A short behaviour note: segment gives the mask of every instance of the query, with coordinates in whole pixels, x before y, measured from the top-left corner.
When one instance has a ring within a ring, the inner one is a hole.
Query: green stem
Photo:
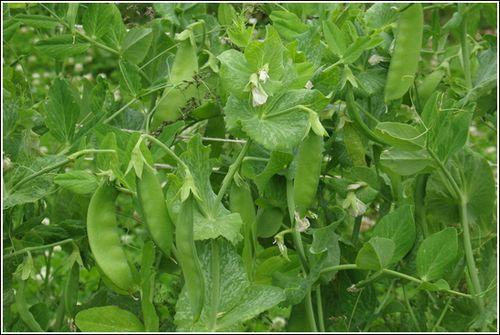
[[[439,327],[439,326],[444,318],[444,317],[447,312],[451,303],[451,297],[449,297],[438,319],[432,328],[431,332],[435,332],[437,331],[437,327]]]
[[[51,171],[59,168],[73,161],[82,155],[89,153],[116,153],[116,151],[111,149],[85,149],[80,151],[79,151],[72,154],[67,157],[62,161],[44,168],[24,178],[18,182],[11,188],[11,192],[13,192],[26,183],[38,177]]]
[[[379,273],[386,274],[403,279],[414,282],[420,285],[424,283],[424,281],[406,274],[392,270],[388,269],[382,269],[371,277],[367,279],[360,282],[365,284],[373,280],[376,275],[378,279]],[[365,270],[360,268],[355,264],[342,264],[340,265],[325,268],[320,272],[323,273],[332,271],[349,270]],[[449,289],[447,289],[442,291],[459,296],[468,298],[472,298],[474,296]],[[359,283],[355,285],[358,288]]]
[[[295,229],[295,208],[293,192],[293,180],[287,179],[286,191],[287,197],[287,203],[289,211],[289,216],[292,229],[292,234],[295,246],[297,250],[303,271],[306,273],[308,272],[308,265],[301,237],[300,232]]]
[[[154,108],[156,103],[157,97],[157,91],[154,91],[152,94],[150,102],[150,105],[148,109],[148,112],[145,119],[145,132],[147,133],[151,132],[149,131],[152,114],[151,112]]]
[[[466,11],[461,10],[462,14],[461,29],[460,33],[461,53],[462,62],[465,80],[467,90],[470,90],[472,87],[471,72],[470,67],[469,48],[467,42],[467,18]],[[463,4],[459,4],[459,9],[462,9],[466,6]]]
[[[346,96],[346,105],[347,113],[352,120],[355,124],[368,138],[377,143],[382,145],[386,145],[385,141],[377,136],[365,123],[362,119],[358,112],[357,107],[355,103],[354,96],[351,88],[348,89]]]
[[[328,267],[322,269],[321,273],[324,273],[332,271],[349,270],[358,269],[357,265],[355,264],[342,264],[340,265]]]
[[[317,328],[314,313],[312,301],[311,296],[311,291],[309,290],[306,295],[305,300],[305,304],[307,317],[311,328],[311,331],[316,332],[318,331]]]
[[[212,303],[211,310],[209,318],[209,329],[214,332],[216,329],[217,312],[219,307],[220,281],[220,260],[219,249],[217,240],[211,240],[211,247],[212,251],[211,258],[211,282],[212,280],[211,303]]]
[[[287,203],[289,211],[289,215],[292,229],[293,229],[292,234],[296,251],[298,252],[302,270],[304,273],[306,276],[309,270],[309,269],[301,236],[300,232],[295,228],[295,207],[293,193],[293,179],[287,179],[286,191],[287,199]],[[306,295],[305,305],[307,317],[312,331],[317,332],[317,327],[313,307],[311,299],[311,290],[309,289]]]
[[[231,183],[234,176],[236,172],[239,168],[247,152],[251,142],[250,138],[244,145],[236,159],[229,167],[228,172],[225,176],[223,180],[219,191],[216,198],[215,203],[217,204],[221,203],[222,199]]]
[[[405,303],[406,306],[413,322],[416,329],[419,333],[421,331],[417,320],[412,308],[406,295],[405,285],[402,285],[403,292],[403,296]]]
[[[360,216],[355,217],[354,221],[354,225],[352,234],[351,241],[354,245],[355,244],[359,241],[358,240],[363,215],[358,215]]]
[[[416,177],[415,186],[414,196],[415,208],[415,221],[418,227],[422,228],[422,233],[424,238],[428,236],[428,230],[426,218],[425,213],[425,192],[427,182],[429,175],[427,174],[420,174]]]
[[[109,117],[103,121],[104,124],[108,123],[112,120],[128,107],[132,104],[139,100],[137,99],[139,98],[135,97],[128,102],[128,103],[123,106]]]
[[[44,8],[53,16],[64,26],[68,29],[77,34],[84,39],[94,44],[100,48],[101,48],[114,54],[119,55],[120,53],[116,50],[109,47],[99,42],[80,32],[69,25],[65,20],[61,18],[54,12],[49,8],[43,4],[39,4]]]
[[[189,170],[188,166],[177,155],[167,146],[155,137],[148,134],[142,134],[141,136],[150,140],[161,147],[164,150],[176,161],[177,161],[180,166],[182,166],[185,171]]]
[[[467,203],[465,197],[461,197],[460,206],[460,214],[463,232],[463,236],[464,248],[467,264],[468,271],[470,275],[472,284],[471,290],[473,295],[477,295],[482,291],[474,258],[472,246],[471,241],[469,223],[467,209]],[[481,311],[483,311],[484,304],[482,296],[478,296],[476,299],[476,302]]]
[[[444,164],[439,158],[434,151],[429,148],[427,148],[427,150],[431,157],[437,164],[439,168],[445,176],[448,181],[451,185],[454,193],[455,199],[459,200],[462,196],[462,193],[455,180],[449,171],[445,166]]]
[[[38,251],[39,250],[43,250],[54,247],[55,246],[62,245],[74,241],[74,240],[70,238],[64,240],[45,245],[40,246],[28,247],[11,253],[3,256],[4,261],[5,260],[28,252]]]
[[[319,330],[321,332],[325,332],[325,327],[324,318],[323,307],[321,289],[321,285],[317,285],[319,286],[315,289],[316,297],[317,312],[318,316]]]

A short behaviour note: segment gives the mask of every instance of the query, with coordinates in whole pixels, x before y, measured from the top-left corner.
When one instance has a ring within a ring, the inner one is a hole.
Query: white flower
[[[268,73],[266,69],[261,69],[260,71],[259,69],[258,77],[259,75],[259,80],[264,83],[269,79],[269,77]]]
[[[257,19],[252,17],[253,18],[249,18],[248,22],[253,25],[257,23]]]
[[[261,105],[265,104],[268,98],[268,96],[264,90],[257,86],[254,86],[252,89],[252,103],[253,107],[261,106]]]
[[[369,57],[368,62],[370,65],[375,65],[379,63],[384,60],[384,57],[383,57],[379,55],[375,54]]]
[[[294,217],[295,215],[296,226],[296,230],[300,232],[304,232],[310,227],[310,223],[308,219],[306,217],[302,218],[300,216],[298,212],[295,212]]]
[[[305,87],[307,90],[311,90],[313,87],[313,86],[312,82],[308,80],[306,84],[305,83]]]

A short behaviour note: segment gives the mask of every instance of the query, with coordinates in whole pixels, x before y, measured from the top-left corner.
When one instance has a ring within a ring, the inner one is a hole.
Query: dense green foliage
[[[495,331],[497,323],[497,219],[496,215],[497,153],[497,4],[323,3],[209,4],[205,3],[149,4],[3,3],[3,290],[3,331],[249,331],[409,331]]]

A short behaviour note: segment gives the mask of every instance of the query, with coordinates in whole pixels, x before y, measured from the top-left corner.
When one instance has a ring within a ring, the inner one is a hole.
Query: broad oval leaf
[[[402,150],[414,151],[423,149],[425,146],[425,139],[426,141],[425,133],[423,133],[414,127],[408,124],[397,122],[381,122],[377,124],[374,132],[387,143]]]
[[[391,260],[391,264],[399,261],[410,251],[415,241],[416,235],[416,231],[412,207],[409,205],[404,205],[384,216],[375,226],[373,232],[373,236],[387,238],[391,239],[395,245],[394,253]]]
[[[144,331],[144,326],[135,314],[115,306],[105,306],[101,307],[95,307],[80,311],[75,318],[75,322],[79,329],[84,332],[139,332]]]
[[[372,237],[369,241],[365,243],[358,253],[356,259],[356,264],[360,269],[371,270],[380,270],[387,267],[390,264],[394,254],[395,248],[395,243],[390,239],[382,237]]]
[[[456,260],[458,249],[458,239],[456,229],[449,227],[426,238],[421,244],[417,252],[417,256],[416,260],[418,276],[425,281],[433,281],[441,278],[445,272]]]

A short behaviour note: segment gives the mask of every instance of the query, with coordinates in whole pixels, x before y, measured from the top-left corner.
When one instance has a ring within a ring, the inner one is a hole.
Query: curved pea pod
[[[422,43],[423,27],[424,26],[422,5],[418,3],[414,3],[400,13],[397,25],[397,33],[395,39],[395,45],[387,77],[385,88],[385,100],[386,102],[400,98],[406,93],[412,84],[418,67],[418,63],[420,56],[420,51]]]
[[[276,207],[260,208],[256,219],[257,223],[256,232],[258,237],[264,238],[268,238],[274,236],[279,230],[283,221],[283,214],[280,208]]]
[[[194,201],[191,195],[181,204],[180,209],[176,219],[175,233],[177,252],[176,256],[182,270],[185,282],[185,286],[190,304],[194,323],[198,320],[202,311],[204,302],[205,290],[204,279],[194,240],[193,225],[193,211]]]
[[[141,213],[146,226],[153,240],[166,256],[170,255],[171,249],[173,242],[173,224],[168,212],[160,182],[155,174],[154,169],[145,164],[142,172],[142,176],[137,178],[137,192]]]
[[[251,279],[253,272],[253,257],[256,243],[256,214],[254,202],[250,188],[247,182],[242,182],[241,186],[234,183],[232,183],[229,195],[229,205],[231,212],[238,213],[240,214],[243,224],[243,233],[244,237],[243,244],[242,256],[247,273]]]
[[[442,79],[444,75],[444,71],[441,69],[437,69],[424,78],[424,79],[417,89],[418,96],[423,107],[427,101],[430,97],[435,91]]]
[[[301,217],[305,216],[309,207],[313,204],[315,198],[320,176],[323,157],[324,142],[322,137],[310,132],[300,145],[296,157],[293,189],[293,193],[295,205],[295,209]]]
[[[87,232],[90,247],[96,261],[102,271],[111,282],[119,288],[126,291],[131,292],[135,289],[135,283],[132,272],[125,253],[121,244],[117,226],[117,222],[115,214],[115,200],[117,196],[117,192],[111,184],[107,183],[103,183],[95,192],[90,201],[87,214]]]

